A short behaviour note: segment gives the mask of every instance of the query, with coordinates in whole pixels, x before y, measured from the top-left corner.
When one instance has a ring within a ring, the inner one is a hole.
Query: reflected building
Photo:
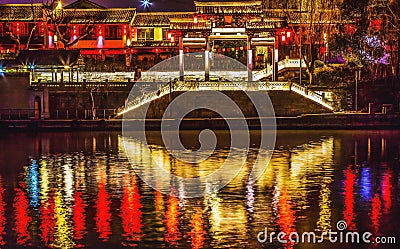
[[[3,180],[1,176],[0,177],[0,246],[4,246],[6,243],[4,236],[6,235],[5,228],[7,221],[5,215],[6,204],[5,199],[5,190],[3,186]]]
[[[73,212],[72,220],[73,224],[73,238],[75,242],[76,240],[77,246],[78,247],[84,247],[84,245],[79,243],[87,232],[86,229],[86,211],[87,205],[83,199],[82,196],[82,192],[75,191],[73,198],[73,204],[72,208]]]
[[[204,237],[206,233],[204,229],[203,220],[203,213],[201,209],[200,208],[196,208],[194,213],[191,218],[189,226],[191,227],[191,230],[188,235],[191,237],[191,248],[194,249],[198,249],[203,248],[205,238]]]
[[[17,245],[28,245],[31,238],[31,234],[29,230],[29,226],[32,220],[29,214],[29,202],[27,197],[24,191],[26,188],[25,184],[21,182],[18,187],[14,188],[15,196],[13,204],[14,212],[14,225],[13,229],[16,234],[16,241]]]
[[[122,220],[123,236],[126,242],[122,242],[122,245],[132,247],[137,246],[142,236],[142,214],[141,210],[142,206],[140,202],[141,195],[140,195],[136,180],[134,175],[127,174],[124,176],[123,199],[122,197],[120,216]]]
[[[344,170],[344,191],[343,196],[344,194],[344,205],[343,216],[349,230],[352,231],[356,231],[356,227],[355,222],[356,216],[354,211],[355,207],[354,208],[355,202],[355,195],[354,197],[355,192],[354,188],[356,183],[356,179],[355,172],[352,165],[349,165],[346,170]]]
[[[167,203],[167,207],[165,215],[165,219],[164,221],[166,229],[165,231],[164,238],[165,242],[172,246],[176,245],[182,238],[182,234],[180,230],[180,219],[179,202],[179,198],[176,197],[172,195],[171,194],[168,198]]]
[[[137,177],[126,156],[121,150],[121,138],[111,139],[99,136],[96,140],[97,148],[102,147],[93,154],[91,145],[89,151],[69,153],[53,153],[27,160],[28,164],[21,166],[22,177],[17,186],[10,189],[13,211],[8,215],[6,203],[8,192],[6,179],[0,176],[0,244],[39,247],[89,247],[101,244],[108,247],[187,247],[198,248],[221,247],[235,243],[238,247],[260,248],[256,235],[266,227],[271,231],[287,233],[309,231],[319,232],[336,229],[335,224],[339,219],[345,220],[349,230],[365,229],[379,236],[396,229],[395,215],[398,207],[396,197],[398,174],[393,162],[387,159],[390,154],[398,155],[392,149],[393,140],[386,138],[385,157],[381,152],[381,140],[369,135],[362,137],[345,137],[354,149],[344,152],[353,155],[344,159],[357,165],[345,164],[335,156],[336,137],[327,136],[301,143],[278,147],[263,175],[257,180],[248,176],[256,155],[253,151],[238,176],[224,188],[217,192],[210,192],[206,196],[192,199],[185,198],[189,191],[178,184],[172,195],[166,195],[147,186]],[[151,144],[151,153],[144,152],[143,144],[133,142],[128,144],[127,149],[133,149],[135,156],[128,159],[135,163],[150,166],[141,168],[145,174],[156,174],[160,188],[175,186],[168,178],[151,166],[152,159],[162,165],[163,169],[186,176],[198,176],[222,163],[227,151],[222,150],[220,158],[214,157],[200,164],[191,172],[190,167],[174,161],[165,148]],[[6,234],[8,224],[13,230],[12,235]],[[283,247],[290,248],[294,245],[287,243]],[[107,148],[114,148],[112,154]],[[394,225],[387,224],[393,220]]]
[[[39,210],[39,217],[40,225],[39,227],[40,231],[39,235],[43,242],[46,247],[50,247],[53,245],[55,232],[56,223],[55,214],[55,198],[54,193],[49,196],[46,195],[46,200],[42,200]]]
[[[66,201],[65,194],[60,187],[55,194],[54,217],[55,221],[54,240],[52,246],[58,248],[63,248],[67,249],[75,247],[75,243],[73,239],[73,231],[71,222],[71,207],[70,203]]]
[[[96,209],[95,224],[96,222],[96,230],[98,233],[99,237],[103,242],[107,242],[109,240],[111,233],[112,235],[111,228],[111,222],[110,203],[111,205],[110,197],[106,189],[106,186],[103,179],[103,181],[99,183],[98,188],[98,194],[95,207]]]

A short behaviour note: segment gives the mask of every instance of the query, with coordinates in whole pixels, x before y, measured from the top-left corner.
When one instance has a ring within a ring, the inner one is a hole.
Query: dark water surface
[[[399,248],[400,236],[400,131],[279,131],[273,156],[264,174],[255,182],[247,177],[245,172],[239,175],[227,186],[218,192],[194,199],[185,198],[185,191],[178,189],[179,197],[161,194],[148,186],[136,176],[123,152],[121,133],[23,133],[0,134],[0,248],[133,248],[315,248]],[[281,244],[277,241],[260,243],[256,237],[267,228],[268,232],[313,232],[319,234],[330,229],[338,232],[337,221],[346,221],[346,231],[370,232],[374,236],[396,236],[397,245],[359,244],[331,244],[326,238],[322,244],[292,243]],[[154,135],[151,160],[157,160],[168,168],[173,168],[178,175],[197,176],[214,168],[227,154],[226,145],[220,145],[212,160],[196,166],[179,164],[173,161]],[[196,141],[195,132],[186,132],[181,136],[189,141]],[[138,153],[137,163],[145,164],[149,158],[141,157]],[[251,163],[257,151],[253,149],[247,161]]]

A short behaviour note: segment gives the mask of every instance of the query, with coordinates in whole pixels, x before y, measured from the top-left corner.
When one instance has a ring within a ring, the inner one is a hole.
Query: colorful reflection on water
[[[256,248],[306,248],[313,247],[328,248],[345,246],[328,244],[314,245],[290,243],[280,244],[275,241],[271,244],[262,244],[257,241],[257,235],[267,227],[269,231],[284,232],[327,231],[336,229],[336,221],[345,220],[350,231],[370,231],[375,236],[399,236],[400,199],[399,195],[400,133],[393,131],[333,132],[282,131],[278,133],[277,145],[270,163],[261,178],[256,181],[247,177],[248,167],[254,160],[255,150],[251,152],[244,170],[227,186],[220,191],[209,194],[201,198],[189,199],[185,198],[186,189],[174,189],[176,196],[162,194],[150,188],[136,176],[123,152],[121,137],[119,133],[63,133],[3,135],[0,139],[0,159],[2,163],[0,170],[0,246],[17,247],[22,246],[50,248]],[[138,154],[135,162],[145,164],[152,160],[162,163],[164,169],[170,170],[179,175],[197,176],[210,171],[228,153],[224,147],[219,148],[209,164],[203,163],[192,168],[172,160],[168,152],[154,139],[151,158]],[[133,142],[129,146],[139,151],[142,145]],[[168,179],[161,178],[160,186],[166,186]],[[189,131],[185,136],[193,136]]]

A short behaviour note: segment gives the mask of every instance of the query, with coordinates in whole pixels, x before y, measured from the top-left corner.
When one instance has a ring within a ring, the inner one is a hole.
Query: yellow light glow
[[[61,189],[58,189],[56,193],[55,202],[55,215],[56,223],[55,236],[55,240],[53,246],[56,248],[74,248],[75,244],[72,238],[72,232],[71,225],[69,222],[70,218],[69,211],[65,202]]]
[[[163,40],[162,29],[163,28],[154,28],[154,41],[161,41]]]
[[[62,9],[63,5],[62,7],[62,2],[63,1],[59,0],[57,5],[56,10],[58,10]]]
[[[332,181],[331,178],[327,178],[323,180],[323,183],[320,192],[320,199],[319,204],[320,208],[319,219],[317,222],[317,227],[320,231],[324,232],[328,232],[329,229],[331,229],[331,199],[330,201],[331,191],[329,187],[329,186]]]
[[[40,187],[41,185],[40,192],[40,197],[43,202],[46,202],[48,198],[49,188],[49,171],[47,167],[47,163],[45,160],[41,160],[39,164],[40,164],[40,170],[39,168],[40,176]]]

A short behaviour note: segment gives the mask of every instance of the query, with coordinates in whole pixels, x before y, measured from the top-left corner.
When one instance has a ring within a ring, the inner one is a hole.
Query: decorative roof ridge
[[[183,12],[175,11],[170,12],[164,11],[162,12],[137,12],[137,15],[167,15],[185,14],[194,14],[197,12],[191,11],[181,11]]]
[[[105,9],[62,9],[62,11],[88,11],[86,12],[94,11],[105,12],[109,11],[122,10],[132,10],[136,11],[136,8],[109,8]]]
[[[260,6],[262,5],[262,1],[246,1],[228,2],[216,2],[210,1],[206,2],[194,1],[195,6],[197,7],[216,6],[226,7],[227,6]]]
[[[0,4],[0,7],[28,7],[37,6],[41,7],[42,5],[42,3],[31,3],[33,4],[28,3],[24,3],[22,4],[18,3],[15,3],[11,4]]]

